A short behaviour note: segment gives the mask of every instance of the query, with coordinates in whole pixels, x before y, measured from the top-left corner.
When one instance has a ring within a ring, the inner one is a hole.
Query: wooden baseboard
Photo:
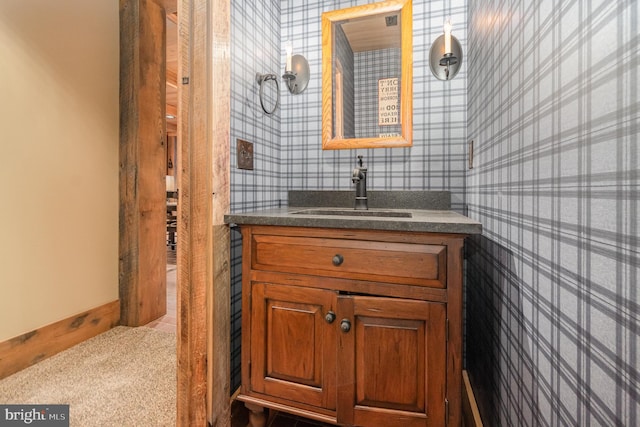
[[[120,314],[120,304],[119,299],[60,321],[45,326],[0,343],[0,379],[4,378],[23,369],[110,329],[119,324]]]
[[[462,407],[464,427],[483,427],[483,425],[475,397],[472,389],[467,371],[463,369],[463,386]]]

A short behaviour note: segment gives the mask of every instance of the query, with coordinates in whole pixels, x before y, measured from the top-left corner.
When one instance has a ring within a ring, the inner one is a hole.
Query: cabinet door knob
[[[347,319],[343,319],[341,322],[340,327],[343,332],[349,332],[351,328],[351,322]]]
[[[332,311],[330,311],[326,313],[325,318],[326,322],[330,324],[333,323],[336,318],[336,314]]]
[[[340,254],[335,254],[332,260],[333,265],[336,266],[340,266],[344,261],[344,257]]]

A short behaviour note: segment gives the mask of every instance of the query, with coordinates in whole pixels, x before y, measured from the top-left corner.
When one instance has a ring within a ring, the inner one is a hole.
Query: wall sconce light
[[[462,63],[462,49],[460,44],[456,37],[451,34],[452,27],[450,19],[446,19],[444,25],[444,33],[435,40],[430,49],[429,61],[431,70],[434,76],[440,80],[450,80],[454,78],[458,72]]]
[[[308,62],[304,56],[298,54],[294,55],[292,53],[292,46],[291,42],[287,42],[285,46],[286,50],[286,64],[284,73],[282,77],[285,82],[287,87],[292,94],[301,94],[306,88],[310,78],[310,74]]]

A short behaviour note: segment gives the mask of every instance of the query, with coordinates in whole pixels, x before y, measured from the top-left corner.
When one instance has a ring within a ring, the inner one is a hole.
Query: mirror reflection
[[[412,103],[411,94],[412,43],[411,2],[406,0],[399,1],[393,0],[323,13],[323,149],[411,146]]]

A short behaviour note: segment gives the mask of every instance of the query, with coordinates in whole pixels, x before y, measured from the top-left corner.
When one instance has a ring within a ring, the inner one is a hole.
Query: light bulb
[[[452,53],[451,40],[451,33],[452,27],[450,19],[446,19],[444,25],[444,33],[445,55],[451,53]]]
[[[286,55],[286,61],[285,72],[291,72],[292,70],[292,44],[289,40],[285,43]]]

